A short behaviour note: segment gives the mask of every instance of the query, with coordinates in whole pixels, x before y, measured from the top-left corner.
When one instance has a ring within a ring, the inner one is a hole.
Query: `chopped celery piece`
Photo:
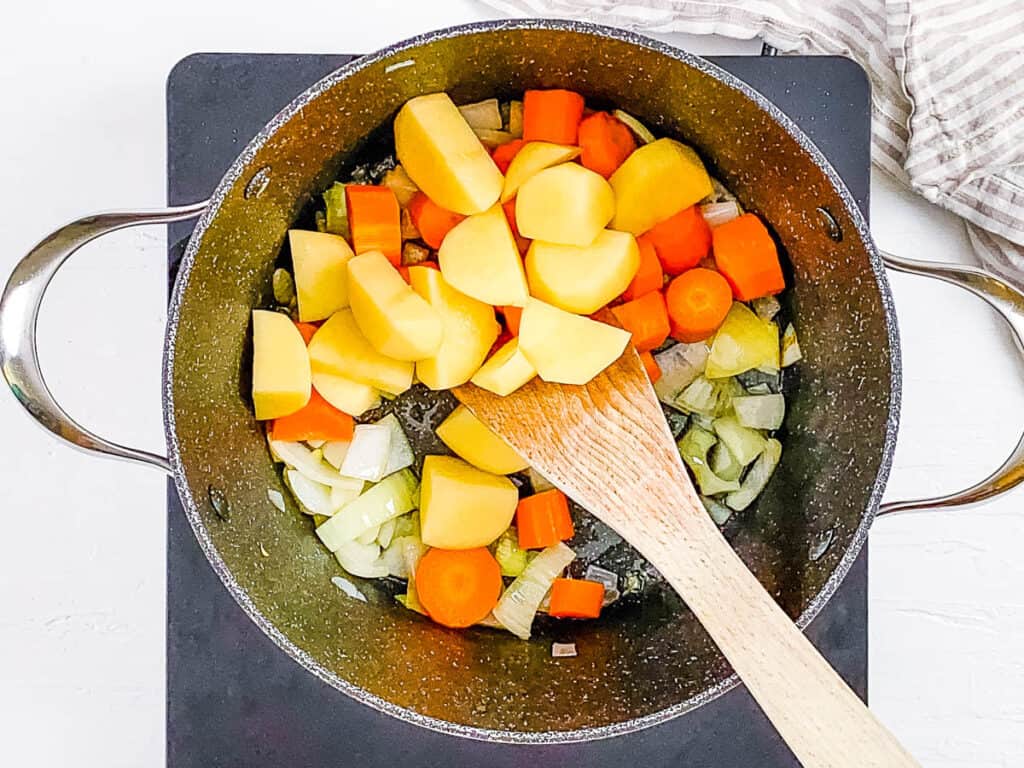
[[[336,182],[322,194],[325,205],[325,212],[324,225],[327,232],[339,235],[346,238],[350,238],[350,233],[345,192],[345,185],[339,182]]]
[[[782,367],[787,367],[794,364],[802,359],[802,354],[794,326],[791,323],[787,325],[782,337],[781,363]]]
[[[613,113],[616,118],[627,126],[635,136],[640,144],[648,144],[654,141],[655,137],[651,131],[640,121],[630,114],[617,108]]]
[[[499,538],[496,543],[494,555],[501,568],[502,576],[518,577],[527,566],[529,559],[527,551],[519,547],[516,527],[510,527]]]
[[[708,513],[717,525],[724,525],[733,513],[733,510],[724,504],[712,498],[705,496],[701,496],[700,499]]]
[[[294,279],[288,270],[281,268],[277,268],[272,275],[272,285],[274,300],[279,304],[283,306],[288,306],[292,300],[296,298],[296,291]]]
[[[763,394],[733,398],[732,404],[737,420],[742,426],[757,429],[774,430],[780,428],[783,422],[785,413],[785,400],[782,394]]]
[[[356,537],[355,541],[363,545],[367,545],[376,543],[380,528],[379,526],[369,528]]]
[[[719,439],[723,442],[735,459],[744,467],[756,459],[764,449],[766,443],[765,439],[758,431],[742,426],[734,416],[727,416],[715,419],[714,430]]]
[[[700,342],[692,344],[678,343],[653,356],[663,374],[653,386],[660,401],[673,407],[679,394],[704,372],[709,352],[706,343]]]
[[[332,489],[328,486],[311,480],[295,469],[287,469],[284,474],[285,482],[300,505],[303,511],[309,514],[316,514],[328,516],[332,515],[335,509],[331,502],[331,495]]]
[[[342,475],[362,479],[373,482],[379,481],[385,474],[390,456],[391,429],[387,425],[367,424],[360,424],[355,426],[352,440],[339,470]]]
[[[725,499],[726,504],[731,508],[737,511],[745,510],[765,489],[781,458],[782,446],[778,440],[769,437],[764,450],[749,470],[739,490],[730,493]]]
[[[390,519],[406,514],[419,506],[418,483],[414,475],[407,469],[389,476],[343,507],[325,523],[316,529],[317,534],[330,551],[336,551],[342,544],[354,540],[367,529],[376,527]]]
[[[345,440],[326,442],[321,449],[323,457],[326,461],[336,468],[340,468],[351,444],[351,441]]]
[[[766,296],[754,299],[751,303],[753,310],[758,317],[764,320],[772,320],[781,310],[781,305],[775,296]]]
[[[383,475],[388,475],[411,466],[414,462],[413,450],[405,433],[396,416],[392,413],[375,422],[376,425],[386,427],[390,432],[389,454]]]
[[[493,610],[494,617],[508,630],[522,639],[529,639],[533,620],[545,596],[555,580],[575,557],[574,551],[561,542],[541,551],[525,568],[522,573],[504,592]]]
[[[344,477],[334,468],[324,462],[319,451],[312,451],[303,444],[298,442],[288,442],[269,440],[270,450],[275,459],[298,471],[308,479],[331,487],[340,486],[347,486],[351,484],[351,478]]]
[[[382,548],[386,549],[390,544],[393,539],[397,525],[395,519],[391,519],[382,524],[378,530],[378,534],[376,538],[377,542]]]
[[[734,302],[725,320],[713,338],[704,376],[710,379],[730,377],[755,368],[779,370],[779,343],[778,328],[773,322],[761,319],[742,303]]]
[[[734,481],[739,479],[744,467],[732,454],[723,441],[718,441],[709,452],[709,465],[712,471],[721,479],[727,481]]]
[[[691,426],[677,445],[681,456],[694,475],[701,492],[705,495],[711,495],[738,490],[741,486],[736,480],[728,481],[719,477],[713,472],[708,464],[708,453],[717,440],[713,434],[696,426]]]
[[[380,578],[388,575],[387,569],[380,558],[380,547],[376,543],[364,544],[354,541],[350,541],[341,545],[334,553],[339,564],[351,575],[363,578]]]

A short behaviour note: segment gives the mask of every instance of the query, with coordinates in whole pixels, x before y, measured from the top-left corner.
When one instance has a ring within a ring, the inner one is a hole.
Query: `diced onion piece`
[[[345,570],[352,575],[364,578],[381,578],[388,575],[387,567],[380,561],[380,547],[376,544],[362,544],[356,541],[351,541],[345,543],[334,552],[336,559]]]
[[[734,302],[725,320],[714,336],[705,373],[710,380],[735,376],[755,368],[777,371],[779,367],[779,329],[775,323],[758,317],[750,308],[739,302]]]
[[[473,128],[474,132],[485,147],[489,150],[512,141],[513,137],[510,132],[481,128]]]
[[[410,574],[414,572],[419,560],[428,548],[422,542],[418,536],[400,536],[392,539],[390,543],[382,554],[382,560],[388,568],[389,575],[403,579],[408,579]]]
[[[403,208],[409,205],[412,199],[419,190],[418,186],[412,181],[400,163],[386,173],[381,181],[381,185],[391,189],[399,203]]]
[[[553,658],[562,658],[577,657],[577,648],[575,643],[565,643],[553,642],[551,650],[551,654]]]
[[[734,201],[727,201],[701,205],[701,214],[709,227],[714,228],[726,223],[740,216],[741,212],[738,204]]]
[[[329,486],[312,481],[295,469],[287,469],[284,474],[286,483],[302,507],[304,511],[310,514],[331,515],[334,511],[331,502],[331,490]]]
[[[785,400],[783,394],[760,394],[747,396],[734,397],[732,401],[734,412],[738,421],[742,426],[756,429],[775,430],[781,427],[784,419],[785,411]]]
[[[782,337],[782,342],[781,363],[782,367],[788,367],[803,359],[802,354],[794,326],[791,323],[787,325]]]
[[[345,505],[359,497],[363,490],[365,483],[362,479],[354,478],[344,478],[348,481],[348,485],[337,485],[331,488],[331,504],[333,512],[337,512]]]
[[[457,107],[466,121],[472,129],[480,129],[501,130],[503,126],[498,100],[494,97],[482,101],[464,105]]]
[[[508,132],[515,138],[522,138],[523,132],[523,101],[513,100],[509,106],[509,117]]]
[[[714,494],[739,490],[740,484],[736,480],[726,481],[716,475],[709,466],[708,453],[717,441],[715,435],[697,426],[691,426],[677,444],[678,449],[681,457],[693,473],[701,493],[709,496]]]
[[[620,595],[618,588],[618,574],[593,564],[587,567],[583,579],[600,583],[605,587],[604,598],[602,604],[604,608],[619,599]]]
[[[760,395],[773,394],[771,387],[765,382],[760,382],[744,388],[751,395]]]
[[[354,540],[367,529],[375,528],[390,519],[406,514],[419,506],[419,483],[409,470],[403,470],[386,478],[343,507],[315,531],[329,550],[336,551],[342,544]]]
[[[679,394],[704,372],[709,352],[707,345],[702,342],[690,344],[679,343],[653,356],[663,374],[653,386],[660,401],[668,405],[674,405]]]
[[[733,510],[724,504],[712,498],[701,495],[700,499],[708,513],[717,525],[724,525],[733,514]]]
[[[393,538],[396,527],[396,523],[394,519],[386,521],[380,526],[376,539],[378,544],[385,549],[389,546]]]
[[[772,320],[781,310],[781,305],[776,297],[771,295],[754,299],[751,303],[753,309],[756,315],[764,320]]]
[[[493,611],[495,618],[507,629],[522,639],[529,639],[533,620],[545,596],[555,580],[575,557],[575,553],[562,542],[541,551],[526,567],[523,572],[504,592]]]
[[[339,470],[341,474],[350,477],[359,478],[372,482],[377,482],[384,476],[390,455],[391,430],[386,426],[367,424],[360,424],[355,426],[353,438]]]
[[[304,444],[297,442],[288,442],[269,440],[270,450],[275,459],[298,471],[311,481],[331,486],[346,485],[350,483],[349,479],[341,476],[336,470],[322,461],[319,454],[307,448]]]
[[[781,458],[782,446],[778,440],[770,438],[761,454],[749,470],[739,490],[729,493],[725,500],[726,504],[731,508],[737,511],[741,511],[747,508],[765,489]]]
[[[380,528],[378,526],[369,528],[356,537],[355,541],[363,545],[367,545],[376,543]]]
[[[267,493],[269,500],[273,506],[282,512],[286,511],[285,501],[282,493],[276,489],[270,488]]]
[[[672,405],[678,409],[691,414],[712,417],[728,411],[731,405],[731,400],[735,394],[743,391],[741,386],[732,379],[712,381],[700,375],[677,396]]]
[[[727,481],[739,480],[744,467],[720,439],[711,449],[708,455],[710,468],[720,478]]]
[[[742,426],[735,417],[730,415],[716,419],[714,423],[714,431],[717,436],[726,446],[731,454],[741,465],[746,466],[756,459],[765,448],[766,440],[758,431]]]
[[[654,134],[639,120],[623,110],[615,109],[613,115],[630,129],[641,144],[647,144],[653,142],[655,138]]]
[[[309,440],[305,442],[307,446],[314,450],[321,449],[325,445],[327,441],[321,440]]]
[[[349,580],[339,576],[331,577],[332,583],[348,596],[365,603],[367,600],[366,596]]]
[[[351,441],[345,440],[326,442],[321,449],[323,457],[325,460],[337,469],[340,469],[346,455],[351,444]]]
[[[387,462],[383,475],[388,475],[411,466],[414,462],[414,456],[412,448],[408,439],[396,416],[392,413],[387,415],[374,424],[385,427],[390,431],[389,453]]]

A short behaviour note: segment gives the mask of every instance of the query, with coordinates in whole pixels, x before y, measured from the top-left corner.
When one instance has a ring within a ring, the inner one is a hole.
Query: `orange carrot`
[[[500,310],[504,318],[506,326],[513,336],[518,336],[520,323],[523,310],[521,307],[511,306],[501,306]]]
[[[506,173],[510,164],[525,142],[521,139],[514,139],[494,148],[492,154],[492,158],[502,174]]]
[[[515,198],[514,198],[502,204],[502,207],[510,227],[518,249],[520,254],[524,254],[529,248],[530,240],[524,237],[520,234],[516,223],[515,206]]]
[[[402,278],[406,283],[410,283],[409,267],[402,265],[398,265],[397,270]]]
[[[333,407],[313,388],[307,404],[297,412],[274,420],[271,431],[274,440],[289,442],[312,440],[323,440],[327,441],[350,440],[353,434],[354,424],[352,417]]]
[[[656,225],[645,235],[651,239],[664,270],[671,275],[676,275],[696,266],[708,253],[711,243],[711,230],[701,214],[697,206],[690,206]]]
[[[612,307],[611,311],[623,328],[632,334],[632,342],[638,352],[645,352],[660,346],[669,335],[670,325],[664,297],[659,291],[646,294],[640,298]]]
[[[636,143],[632,132],[628,127],[608,112],[595,112],[581,121],[578,131],[578,141],[581,151],[581,165],[607,178],[622,164],[636,148]]]
[[[639,355],[649,379],[653,385],[661,378],[662,373],[659,365],[650,352],[644,352]]]
[[[602,583],[594,581],[563,578],[556,578],[552,585],[550,597],[549,616],[561,618],[576,618],[593,619],[599,617],[603,604],[605,588]]]
[[[640,266],[632,281],[622,296],[627,301],[638,298],[652,291],[660,291],[663,286],[664,274],[653,244],[647,235],[641,235],[637,239],[640,255]]]
[[[423,557],[416,568],[415,583],[418,598],[432,620],[445,626],[457,628],[468,627],[484,619],[496,605],[503,588],[500,566],[488,550],[482,547],[465,550],[430,549]]]
[[[410,202],[409,211],[414,225],[420,234],[421,239],[429,246],[434,249],[438,249],[448,232],[466,216],[448,210],[436,204],[422,192],[417,192]]]
[[[714,229],[712,233],[714,257],[719,270],[729,282],[734,296],[742,302],[781,292],[786,287],[775,243],[762,221],[754,214],[746,213]]]
[[[489,351],[487,355],[488,359],[496,352],[502,348],[505,344],[514,338],[513,334],[506,327],[501,327],[499,334]]]
[[[551,546],[574,536],[574,528],[566,497],[562,492],[555,488],[538,494],[521,499],[517,507],[516,515],[519,546],[523,549],[537,549]]]
[[[367,185],[346,185],[345,190],[348,215],[353,249],[356,255],[371,251],[381,251],[395,267],[400,265],[402,245],[400,208],[393,191],[387,187]]]
[[[672,280],[665,293],[672,337],[680,341],[690,343],[708,339],[723,322],[732,305],[732,290],[724,277],[713,270],[699,268],[688,271]]]
[[[307,346],[318,329],[318,326],[312,323],[300,322],[295,323]]]
[[[544,141],[567,145],[577,145],[578,129],[584,109],[584,100],[580,94],[568,90],[554,89],[552,90],[527,90],[524,95],[523,104],[523,141]]]

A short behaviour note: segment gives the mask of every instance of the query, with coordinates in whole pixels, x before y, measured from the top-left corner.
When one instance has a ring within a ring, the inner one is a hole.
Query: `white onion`
[[[347,477],[359,478],[372,482],[378,482],[384,476],[390,454],[391,430],[386,426],[367,424],[360,424],[355,427],[352,441],[339,470],[341,474]]]
[[[705,204],[701,206],[701,211],[702,215],[709,227],[714,228],[734,219],[740,216],[741,214],[738,204],[734,201],[728,201]]]

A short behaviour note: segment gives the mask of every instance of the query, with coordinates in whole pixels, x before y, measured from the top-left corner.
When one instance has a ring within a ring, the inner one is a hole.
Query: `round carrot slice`
[[[733,297],[732,289],[724,277],[715,270],[696,268],[685,272],[672,280],[666,291],[666,301],[672,337],[682,342],[691,343],[709,338],[723,322],[732,305]]]
[[[445,626],[456,628],[468,627],[484,619],[495,606],[500,596],[503,585],[499,564],[485,547],[465,550],[448,550],[435,548],[428,551],[420,561],[415,573],[415,584],[418,598],[432,620]]]

